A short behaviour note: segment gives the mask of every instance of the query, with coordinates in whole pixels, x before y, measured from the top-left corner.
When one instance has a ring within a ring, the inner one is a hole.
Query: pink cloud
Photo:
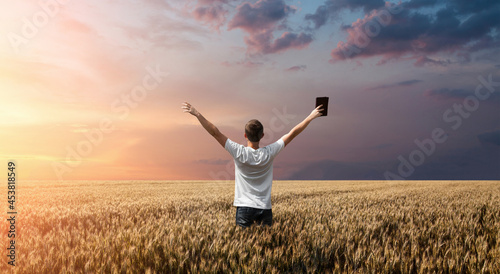
[[[231,0],[200,0],[196,6],[196,7],[192,13],[194,19],[209,25],[213,27],[217,31],[225,24],[228,11],[222,4],[226,4]]]

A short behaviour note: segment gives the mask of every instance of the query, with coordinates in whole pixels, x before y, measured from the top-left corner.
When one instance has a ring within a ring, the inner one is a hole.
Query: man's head
[[[264,135],[263,130],[263,125],[257,120],[255,119],[251,119],[245,126],[245,135],[248,140],[252,142],[259,142],[263,136]]]

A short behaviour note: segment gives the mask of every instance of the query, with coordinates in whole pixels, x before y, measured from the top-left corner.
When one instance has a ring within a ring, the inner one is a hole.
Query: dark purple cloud
[[[287,32],[285,32],[270,45],[270,47],[264,49],[262,52],[267,53],[273,53],[283,51],[292,48],[296,49],[300,49],[305,47],[313,41],[312,35],[303,33],[298,34]]]
[[[317,30],[344,10],[362,10],[366,15],[349,25],[345,25],[340,28],[348,34],[347,41],[341,41],[331,52],[331,61],[334,62],[351,58],[382,57],[380,64],[403,57],[415,60],[415,66],[432,65],[445,66],[454,62],[469,62],[473,53],[500,47],[500,0],[407,0],[397,5],[381,0],[325,0],[314,13],[305,15],[305,20],[313,23]],[[219,30],[221,26],[227,25],[228,30],[240,29],[247,33],[245,41],[249,55],[269,54],[282,52],[291,49],[301,49],[306,47],[315,39],[308,26],[302,26],[306,31],[291,30],[286,19],[297,12],[296,8],[288,4],[283,0],[270,0],[244,1],[234,9],[235,0],[198,0],[195,8],[192,12],[194,18]],[[440,53],[454,54],[453,60],[444,60],[435,56]]]
[[[286,69],[285,71],[289,72],[293,72],[302,71],[306,70],[307,66],[305,65],[300,65],[296,66],[293,66]]]
[[[300,169],[289,176],[282,179],[291,180],[381,180],[383,179],[382,175],[383,169],[380,164],[371,162],[367,163],[363,162],[359,163],[351,162],[343,162],[331,160],[326,160],[304,165]]]
[[[487,145],[491,144],[496,146],[500,146],[500,130],[496,130],[498,131],[493,131],[480,134],[477,137],[482,145]],[[500,159],[500,154],[499,157]]]
[[[500,180],[500,146],[500,135],[497,130],[496,132],[479,135],[478,137],[481,142],[481,146],[467,149],[455,149],[439,155],[435,155],[429,158],[420,166],[406,179],[413,180]],[[383,180],[387,179],[384,175],[387,171],[387,167],[393,166],[392,170],[396,170],[400,162],[396,161],[360,162],[342,162],[330,160],[325,160],[301,166],[298,171],[289,176],[282,178],[288,180]]]
[[[327,0],[324,4],[318,7],[314,14],[307,14],[305,17],[306,20],[310,20],[314,23],[316,28],[319,28],[325,24],[329,20],[338,14],[338,12],[344,9],[348,9],[353,10],[362,8],[366,12],[370,11],[384,6],[384,0]]]
[[[244,3],[237,8],[237,13],[229,23],[228,29],[240,28],[250,33],[265,31],[275,26],[276,23],[286,18],[290,14],[296,11],[293,7],[286,5],[284,1],[280,0],[276,1],[270,0],[259,0],[256,4]]]
[[[382,85],[371,88],[366,89],[368,90],[372,90],[387,89],[395,87],[406,87],[414,85],[418,83],[422,82],[422,80],[414,79],[410,80],[408,80],[395,83]]]
[[[254,53],[268,54],[281,52],[292,48],[297,49],[301,49],[307,47],[313,40],[312,36],[308,34],[303,33],[297,34],[288,32],[284,32],[279,38],[275,39],[274,38],[271,30],[263,32],[255,33],[245,37],[245,42],[248,46],[249,52]]]
[[[288,15],[292,14],[296,11],[293,7],[286,5],[284,1],[260,0],[254,4],[248,3],[244,3],[237,8],[237,13],[229,23],[228,28],[230,30],[237,28],[241,29],[250,34],[244,38],[248,48],[248,52],[252,54],[268,54],[281,52],[290,49],[300,49],[308,46],[313,40],[312,34],[302,33],[284,32],[281,36],[275,39],[273,34],[279,27],[281,28],[285,25],[285,21]]]
[[[416,10],[408,9],[409,6],[433,5],[433,1],[412,1],[402,4],[404,8],[401,12],[394,14],[387,13],[384,8],[373,11],[366,15],[363,19],[359,19],[350,25],[343,28],[349,35],[346,42],[339,42],[336,48],[332,50],[331,54],[333,62],[350,58],[357,58],[377,56],[384,56],[383,61],[399,58],[404,55],[416,59],[416,65],[422,65],[428,63],[446,65],[446,61],[436,59],[427,56],[442,52],[454,53],[468,60],[471,54],[480,50],[500,47],[500,38],[497,31],[500,27],[500,1],[479,1],[472,4],[468,2],[455,0],[456,1],[436,1],[436,3],[446,4],[445,7],[429,14]],[[389,20],[381,16],[390,14]]]
[[[471,92],[464,89],[455,89],[441,88],[443,89],[438,89],[430,90],[426,91],[425,95],[428,96],[440,98],[444,99],[453,98],[458,98],[462,99],[472,94]]]
[[[475,1],[467,0],[453,0],[445,1],[441,0],[440,3],[444,3],[448,5],[448,7],[456,11],[461,14],[469,14],[491,9],[496,7],[494,6],[498,6],[499,2],[496,0],[473,0]]]

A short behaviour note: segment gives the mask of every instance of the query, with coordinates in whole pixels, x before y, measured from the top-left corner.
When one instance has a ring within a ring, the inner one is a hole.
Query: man
[[[235,196],[233,205],[237,207],[236,218],[236,224],[242,227],[248,227],[255,222],[266,225],[272,226],[271,192],[273,175],[273,161],[280,151],[286,146],[299,134],[306,128],[311,121],[321,115],[321,105],[314,109],[305,119],[277,141],[267,146],[260,148],[259,143],[264,134],[263,125],[257,120],[251,120],[246,124],[244,135],[247,141],[247,147],[236,143],[231,140],[219,131],[217,127],[210,122],[190,104],[185,102],[182,107],[184,111],[195,116],[208,133],[214,137],[233,157],[235,165]]]

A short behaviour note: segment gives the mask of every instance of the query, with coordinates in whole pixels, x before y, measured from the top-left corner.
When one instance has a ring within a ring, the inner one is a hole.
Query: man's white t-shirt
[[[281,139],[265,147],[260,148],[256,150],[252,148],[241,145],[232,141],[228,138],[225,144],[225,149],[231,154],[234,159],[235,167],[235,191],[234,206],[243,207],[249,207],[261,209],[271,209],[271,192],[273,176],[273,160],[284,147],[284,141]]]

